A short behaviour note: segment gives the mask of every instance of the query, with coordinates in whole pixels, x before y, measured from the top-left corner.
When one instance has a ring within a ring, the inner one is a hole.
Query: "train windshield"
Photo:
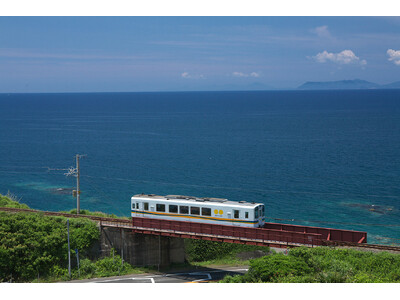
[[[255,210],[255,219],[264,217],[264,205],[260,205],[256,207]]]

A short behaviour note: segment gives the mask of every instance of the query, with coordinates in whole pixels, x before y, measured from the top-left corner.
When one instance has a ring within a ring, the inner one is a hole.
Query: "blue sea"
[[[81,160],[81,208],[126,216],[130,215],[130,197],[136,193],[173,194],[226,198],[236,201],[245,200],[265,203],[267,220],[273,222],[368,231],[369,242],[389,244],[400,243],[400,90],[355,90],[351,91],[284,91],[216,92],[122,93],[0,94],[0,194],[12,193],[32,208],[52,211],[69,210],[76,207],[76,201],[69,192],[74,187],[76,179],[64,175],[69,167],[75,166],[75,154],[86,154]]]

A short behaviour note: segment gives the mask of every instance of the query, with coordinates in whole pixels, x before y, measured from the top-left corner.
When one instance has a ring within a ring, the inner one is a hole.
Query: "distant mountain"
[[[389,83],[391,84],[382,85],[381,88],[390,89],[400,89],[400,81],[396,81],[398,82]]]
[[[353,80],[343,80],[339,81],[321,82],[307,82],[302,85],[298,87],[298,89],[311,90],[317,90],[340,89],[370,89],[383,88],[378,84],[374,83],[363,80],[357,79]]]

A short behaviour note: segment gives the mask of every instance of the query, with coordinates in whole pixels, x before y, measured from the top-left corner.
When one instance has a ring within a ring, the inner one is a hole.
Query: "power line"
[[[295,191],[281,190],[261,189],[250,189],[240,188],[221,186],[215,186],[201,185],[178,183],[163,182],[140,180],[128,179],[124,178],[99,176],[84,175],[84,176],[93,178],[97,178],[111,180],[115,180],[131,182],[152,183],[152,184],[165,185],[179,186],[190,187],[202,188],[213,189],[219,189],[234,190],[246,192],[260,192],[264,193],[301,194],[319,195],[342,196],[361,196],[366,197],[385,198],[389,198],[400,199],[400,196],[394,195],[387,195],[365,194],[354,194],[348,195],[350,194],[334,193],[319,192]]]
[[[27,168],[38,169],[49,168],[47,167],[31,166],[18,166],[12,165],[14,166],[7,165],[9,166],[4,165],[0,165],[0,168]]]
[[[248,192],[250,191],[267,192],[290,193],[310,194],[327,195],[350,196],[343,194],[335,193],[301,192],[277,190],[244,189],[240,188],[217,186],[210,186],[178,183],[162,182],[129,179],[125,178],[100,176],[80,175],[89,178],[96,178],[110,180],[116,180],[128,182],[136,182],[156,184],[160,185],[161,184],[166,185],[191,187],[204,188],[239,190]],[[305,222],[327,224],[335,224],[357,226],[369,226],[392,227],[396,227],[400,226],[400,224],[379,224],[357,223],[338,222],[330,221],[307,220],[272,218],[268,219],[280,221],[299,222]],[[37,167],[35,168],[43,168],[48,170],[47,172],[52,171],[68,171],[68,173],[64,173],[64,175],[76,176],[77,169],[72,167],[67,169],[63,168]],[[38,174],[45,175],[47,171],[40,172],[14,171],[8,171],[0,170],[1,173],[30,174]],[[388,198],[400,198],[400,197],[396,196],[380,195],[369,194],[363,195],[357,194],[360,196],[366,196]],[[103,192],[95,188],[97,192],[101,192],[106,198],[107,196]],[[83,158],[83,154],[78,156]]]
[[[378,224],[358,223],[339,222],[331,221],[325,221],[311,220],[291,219],[275,218],[271,218],[266,216],[267,219],[272,220],[280,221],[299,222],[315,223],[328,224],[337,224],[344,225],[363,226],[367,226],[371,227],[373,226],[392,227],[399,227],[400,225],[400,224]]]
[[[204,185],[188,184],[180,183],[162,182],[143,180],[136,180],[124,178],[115,177],[109,178],[111,177],[100,176],[82,175],[82,176],[94,178],[132,182],[151,183],[151,184],[166,185],[188,187],[202,188],[213,189],[218,189],[233,190],[247,192],[269,193],[286,194],[302,194],[306,195],[339,196],[358,196],[376,198],[381,198],[400,199],[400,196],[396,195],[389,195],[367,194],[348,194],[338,193],[320,192],[298,191],[285,190],[263,189],[251,189],[241,188],[222,186],[214,186]],[[31,167],[34,168],[40,168],[47,169],[47,172],[54,171],[67,171],[72,174],[74,172],[74,168],[68,168],[70,169],[62,168],[38,167]],[[10,171],[0,170],[0,172],[4,173],[17,174],[41,174],[45,172],[18,171]],[[120,169],[111,167],[99,166],[93,166],[96,167],[110,169],[120,170]],[[25,166],[30,169],[30,166]],[[20,168],[25,168],[21,166]]]
[[[142,181],[129,180],[131,179],[116,178],[119,180],[124,180],[129,181],[149,183],[164,184],[184,186],[205,188],[224,189],[232,190],[247,191],[276,193],[299,194],[323,195],[338,196],[350,196],[347,194],[334,192],[330,192],[296,191],[285,190],[267,189],[252,189],[240,188],[221,186],[212,186],[202,185],[175,183],[162,182],[146,181],[142,180]],[[368,194],[354,194],[354,193],[350,195],[353,196],[373,197],[378,198],[389,198],[400,199],[400,196],[396,195],[390,195]],[[91,165],[91,166],[99,168],[118,170],[122,171],[122,169],[118,168],[105,166]],[[101,177],[104,179],[110,179],[112,178]]]
[[[96,185],[92,182],[94,181],[89,180],[91,183],[88,184],[98,193],[102,194],[106,199],[111,197],[105,194],[106,193],[96,187]],[[117,206],[113,206],[111,203],[103,201],[99,201],[102,203],[108,205],[106,206],[110,206],[115,209],[122,215],[124,215],[124,211],[123,213]]]
[[[46,172],[35,172],[19,171],[6,171],[0,170],[1,173],[10,174],[46,174]]]

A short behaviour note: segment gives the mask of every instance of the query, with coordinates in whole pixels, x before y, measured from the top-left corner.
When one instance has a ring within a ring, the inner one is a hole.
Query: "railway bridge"
[[[99,216],[81,215],[32,210],[28,209],[0,208],[1,211],[42,213],[45,215],[62,216],[71,218],[80,217],[88,218],[98,222],[101,232],[101,239],[100,252],[107,255],[113,247],[127,261],[133,265],[167,265],[171,263],[182,263],[185,259],[185,252],[183,239],[199,239],[213,241],[284,248],[303,246],[311,247],[318,246],[332,246],[341,245],[392,250],[400,251],[400,247],[367,244],[367,233],[360,231],[284,224],[267,222],[263,228],[253,228],[225,225],[219,225],[182,221],[175,221],[136,217],[130,219],[97,217]]]

